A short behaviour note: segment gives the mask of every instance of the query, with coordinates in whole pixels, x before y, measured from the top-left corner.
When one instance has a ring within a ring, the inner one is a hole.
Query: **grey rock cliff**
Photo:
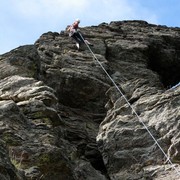
[[[11,179],[18,180],[34,179],[55,180],[85,180],[121,180],[125,179],[138,180],[151,179],[176,180],[180,179],[180,138],[179,131],[180,109],[180,86],[167,90],[180,82],[180,28],[173,28],[155,25],[142,21],[119,21],[108,24],[104,23],[97,26],[80,28],[84,37],[94,44],[92,50],[103,66],[121,90],[141,119],[173,164],[169,164],[166,158],[146,129],[133,112],[123,97],[117,90],[98,64],[94,59],[86,46],[81,44],[80,52],[76,50],[75,43],[68,36],[67,31],[44,33],[34,44],[20,47],[0,56],[0,179],[7,180]]]

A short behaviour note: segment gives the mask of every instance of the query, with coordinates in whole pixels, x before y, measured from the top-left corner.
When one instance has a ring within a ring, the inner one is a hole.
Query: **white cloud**
[[[12,0],[12,5],[18,14],[28,18],[39,17],[57,16],[62,15],[67,15],[67,17],[70,13],[74,13],[78,10],[82,10],[88,5],[88,1],[86,0],[77,0],[79,1],[73,0],[21,0],[23,1],[16,0]]]
[[[117,20],[140,19],[147,20],[148,22],[155,23],[157,22],[157,16],[150,11],[146,8],[141,6],[140,1],[124,0],[20,0],[12,0],[11,6],[21,18],[27,19],[33,21],[41,20],[46,21],[52,21],[51,24],[56,24],[60,21],[69,22],[78,17],[86,21],[85,26],[88,21],[97,23],[106,22]]]

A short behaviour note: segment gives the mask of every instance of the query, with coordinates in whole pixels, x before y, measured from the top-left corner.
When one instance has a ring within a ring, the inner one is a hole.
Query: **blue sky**
[[[3,0],[0,4],[0,54],[7,52],[19,46],[29,44],[33,44],[39,37],[42,34],[49,31],[58,32],[65,30],[66,26],[72,24],[75,19],[78,18],[81,20],[80,26],[84,27],[85,26],[97,25],[103,22],[110,23],[108,22],[119,20],[117,21],[128,20],[144,20],[150,23],[162,25],[165,25],[169,27],[180,27],[180,0]]]

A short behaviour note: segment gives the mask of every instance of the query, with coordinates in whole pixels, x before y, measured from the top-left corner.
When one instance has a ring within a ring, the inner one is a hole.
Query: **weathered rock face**
[[[17,180],[36,179],[55,180],[60,179],[79,180],[97,180],[150,179],[180,179],[180,140],[179,129],[180,109],[180,87],[168,91],[167,88],[176,84],[180,81],[180,29],[161,26],[152,25],[142,21],[121,21],[108,24],[103,23],[98,26],[81,28],[82,34],[94,45],[92,49],[99,61],[122,91],[124,96],[119,93],[97,62],[93,60],[92,55],[85,45],[81,45],[81,50],[77,51],[73,41],[68,36],[66,32],[57,33],[49,32],[44,34],[32,45],[20,47],[0,57],[0,179],[6,180],[11,179]],[[150,132],[158,142],[163,150],[171,160],[175,168],[170,164],[151,136]],[[123,97],[125,97],[136,112],[140,119],[135,115]],[[148,132],[143,123],[148,127]]]

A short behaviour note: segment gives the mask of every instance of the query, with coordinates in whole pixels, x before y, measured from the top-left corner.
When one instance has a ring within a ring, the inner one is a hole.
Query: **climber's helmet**
[[[80,23],[80,20],[78,19],[76,19],[76,22]]]

